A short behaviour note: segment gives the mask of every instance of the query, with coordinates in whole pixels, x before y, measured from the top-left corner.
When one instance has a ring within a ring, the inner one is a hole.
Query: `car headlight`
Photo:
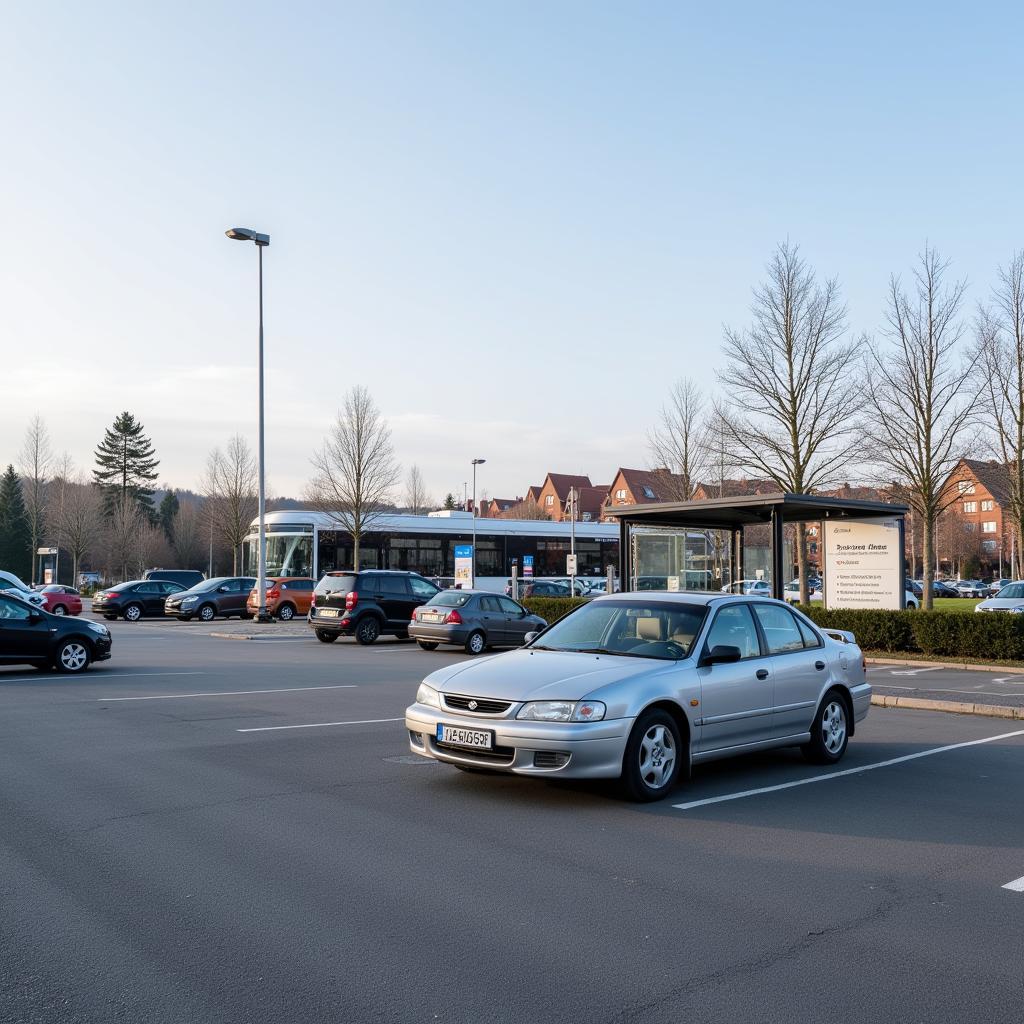
[[[191,605],[197,603],[198,597],[193,596],[182,599],[182,606]]]
[[[419,687],[416,694],[416,702],[428,706],[440,708],[441,707],[439,695],[438,691],[434,688],[423,682]]]
[[[105,626],[101,624],[89,621],[85,621],[88,628],[97,633],[104,636],[109,635],[109,629]]]
[[[1009,609],[1010,614],[1024,614],[1024,606],[1017,606]]]
[[[580,702],[548,701],[528,702],[521,708],[516,717],[521,720],[557,722],[582,722],[603,720],[607,708],[602,702],[585,700]]]

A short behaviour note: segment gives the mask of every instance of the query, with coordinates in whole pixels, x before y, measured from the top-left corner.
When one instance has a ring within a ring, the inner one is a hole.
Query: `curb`
[[[867,656],[866,660],[867,664],[890,665],[918,668],[942,668],[952,670],[978,671],[991,673],[1024,674],[1024,667],[1013,667],[967,663],[901,659]]]
[[[928,710],[959,714],[970,714],[982,716],[1024,720],[1024,707],[1018,707],[959,702],[877,694],[872,694],[871,704],[878,707]]]
[[[269,640],[287,638],[300,638],[305,634],[299,633],[286,633],[274,635],[270,633],[262,634],[244,634],[220,632],[210,632],[209,636],[216,638],[239,641],[252,641]]]

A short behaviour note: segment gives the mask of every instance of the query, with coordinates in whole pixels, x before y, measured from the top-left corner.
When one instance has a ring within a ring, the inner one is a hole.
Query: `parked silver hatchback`
[[[798,746],[813,763],[835,763],[843,756],[855,726],[868,712],[871,694],[862,653],[851,633],[821,629],[784,602],[754,597],[645,592],[599,596],[553,624],[517,651],[442,668],[426,677],[405,717],[412,751],[470,771],[483,769],[550,777],[619,779],[627,795],[641,802],[663,798],[693,763],[774,747]]]

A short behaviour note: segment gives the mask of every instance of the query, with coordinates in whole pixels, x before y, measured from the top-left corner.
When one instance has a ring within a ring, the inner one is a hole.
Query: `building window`
[[[975,494],[975,484],[969,480],[960,480],[957,484],[959,494]]]
[[[554,496],[550,494],[546,496],[545,501],[546,506],[552,506],[554,503]]]
[[[963,527],[966,532],[974,532],[977,524],[971,521],[963,522]]]
[[[616,499],[620,501],[626,501],[627,492],[625,488],[616,490],[615,495]]]
[[[982,543],[982,549],[987,552],[994,552],[997,546],[996,541],[992,540],[983,540]]]
[[[982,524],[982,533],[996,533],[997,526],[996,522],[992,521],[987,521]]]
[[[965,501],[963,504],[963,509],[964,513],[977,513],[977,501]]]
[[[994,500],[983,500],[981,503],[981,511],[985,512],[989,512],[994,511]]]
[[[652,489],[648,486],[645,486],[642,488],[644,496],[650,499],[654,499],[656,496]]]

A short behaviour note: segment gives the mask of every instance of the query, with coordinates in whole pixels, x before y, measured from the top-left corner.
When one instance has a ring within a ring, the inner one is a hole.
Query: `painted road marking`
[[[348,726],[353,725],[386,723],[404,721],[404,717],[381,719],[331,722],[280,726],[236,729],[237,732],[244,733],[316,728],[334,726]]]
[[[88,678],[92,679],[99,675],[104,679],[113,678],[137,678],[175,676],[192,676],[209,674],[204,671],[181,671],[159,672],[127,673],[112,671],[95,670],[90,673]],[[47,675],[38,673],[31,676],[10,676],[0,673],[0,682],[31,680],[39,682],[47,679]],[[48,677],[55,681],[68,678],[65,676],[56,675]]]
[[[339,684],[337,685],[309,686],[305,687],[262,689],[243,691],[230,691],[178,694],[96,698],[97,702],[138,701],[149,700],[180,699],[200,697],[212,697],[236,695],[245,695],[265,693],[295,692],[313,690],[330,690],[342,688],[356,688],[357,684]]]
[[[1024,876],[1002,886],[1005,889],[1018,892],[1024,892]]]
[[[892,670],[890,674],[896,676],[914,676],[923,673],[943,670],[946,666],[936,666],[934,667],[920,668],[908,670]]]
[[[1024,736],[1024,729],[994,736],[930,749],[876,763],[781,784],[673,805],[676,809],[687,810],[699,807],[753,796],[766,794],[806,785],[857,774],[963,748]]]

